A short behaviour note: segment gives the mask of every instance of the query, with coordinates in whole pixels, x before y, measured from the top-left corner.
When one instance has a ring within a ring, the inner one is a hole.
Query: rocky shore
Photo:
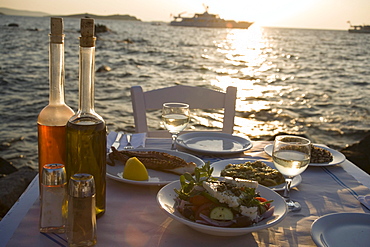
[[[9,162],[0,157],[0,219],[2,219],[9,210],[18,199],[36,175],[37,171],[29,166],[25,166],[18,169]],[[370,174],[370,154],[369,150],[370,146],[370,135],[369,135],[359,142],[340,150],[346,157],[350,161],[369,174]]]
[[[345,155],[347,159],[369,174],[370,174],[370,135],[368,135],[359,142],[351,145],[341,150],[340,151]]]
[[[18,169],[9,162],[0,157],[0,218],[1,220],[18,199],[22,194],[29,184],[37,174],[37,171],[32,168],[28,166],[25,166]]]

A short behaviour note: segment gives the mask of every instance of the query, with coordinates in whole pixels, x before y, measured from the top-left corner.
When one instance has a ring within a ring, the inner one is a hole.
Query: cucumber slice
[[[215,208],[211,210],[210,214],[210,218],[216,220],[232,220],[234,217],[233,213],[229,208],[223,207],[215,207]]]

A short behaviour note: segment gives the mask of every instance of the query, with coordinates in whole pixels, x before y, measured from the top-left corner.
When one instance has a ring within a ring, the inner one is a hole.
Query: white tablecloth
[[[369,188],[363,185],[345,170],[357,170],[353,164],[346,160],[343,164],[327,167],[309,167],[302,175],[302,183],[291,191],[291,197],[299,201],[302,206],[301,212],[290,212],[284,220],[274,227],[238,237],[220,237],[203,234],[171,219],[160,209],[156,201],[156,194],[161,187],[155,186],[140,186],[127,184],[107,178],[107,207],[105,215],[97,220],[98,228],[98,241],[97,246],[178,246],[315,246],[310,235],[310,227],[314,220],[326,214],[338,212],[355,212],[368,213],[370,212],[357,201],[356,196],[370,194]],[[10,239],[7,246],[68,246],[64,235],[50,234],[41,234],[38,229],[39,211],[39,199],[33,198],[34,202]],[[255,157],[265,159],[271,158],[262,151],[267,142],[254,142],[253,148],[238,156],[243,157]],[[147,139],[146,147],[169,149],[171,145],[169,139]],[[199,156],[205,160],[213,162],[225,157],[215,157]],[[370,177],[361,173],[362,176]]]

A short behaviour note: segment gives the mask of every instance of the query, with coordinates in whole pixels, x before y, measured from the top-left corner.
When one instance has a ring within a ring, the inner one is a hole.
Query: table
[[[156,194],[161,187],[157,186],[140,186],[123,183],[107,178],[107,209],[105,214],[97,220],[98,232],[98,242],[96,246],[216,246],[315,246],[310,235],[311,224],[319,217],[328,214],[338,212],[353,212],[370,213],[370,211],[361,205],[356,198],[359,195],[370,194],[370,176],[346,159],[341,165],[326,167],[309,167],[302,175],[303,182],[291,191],[292,198],[299,200],[302,206],[302,210],[298,212],[290,212],[282,222],[271,228],[238,237],[220,237],[203,234],[171,219],[160,209],[156,201]],[[18,201],[0,223],[0,246],[68,246],[64,235],[39,233],[38,227],[39,215],[38,185],[38,177],[36,177]],[[270,142],[253,142],[253,148],[237,156],[242,157],[250,157],[271,160],[269,156],[264,153],[263,147]],[[169,149],[171,145],[171,139],[147,138],[146,147],[151,148]],[[225,157],[200,157],[206,160],[215,161]]]

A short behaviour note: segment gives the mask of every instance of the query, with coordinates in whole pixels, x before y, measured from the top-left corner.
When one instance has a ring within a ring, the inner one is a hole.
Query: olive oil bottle
[[[94,176],[96,191],[96,213],[98,217],[105,213],[106,191],[106,133],[107,135],[105,120],[95,112],[94,105],[94,78],[95,56],[95,48],[94,23],[93,19],[86,18],[81,20],[81,31],[79,57],[79,105],[77,113],[68,120],[66,131],[66,143],[67,153],[66,172],[68,178],[77,173],[86,173]]]
[[[64,89],[64,45],[63,22],[63,18],[51,18],[51,31],[49,37],[50,41],[49,46],[49,104],[40,111],[37,121],[38,129],[38,149],[39,171],[39,181],[41,184],[42,172],[43,166],[47,164],[59,163],[65,165],[66,155],[66,146],[65,141],[66,137],[66,125],[70,117],[74,115],[74,111],[69,106],[65,104]]]

